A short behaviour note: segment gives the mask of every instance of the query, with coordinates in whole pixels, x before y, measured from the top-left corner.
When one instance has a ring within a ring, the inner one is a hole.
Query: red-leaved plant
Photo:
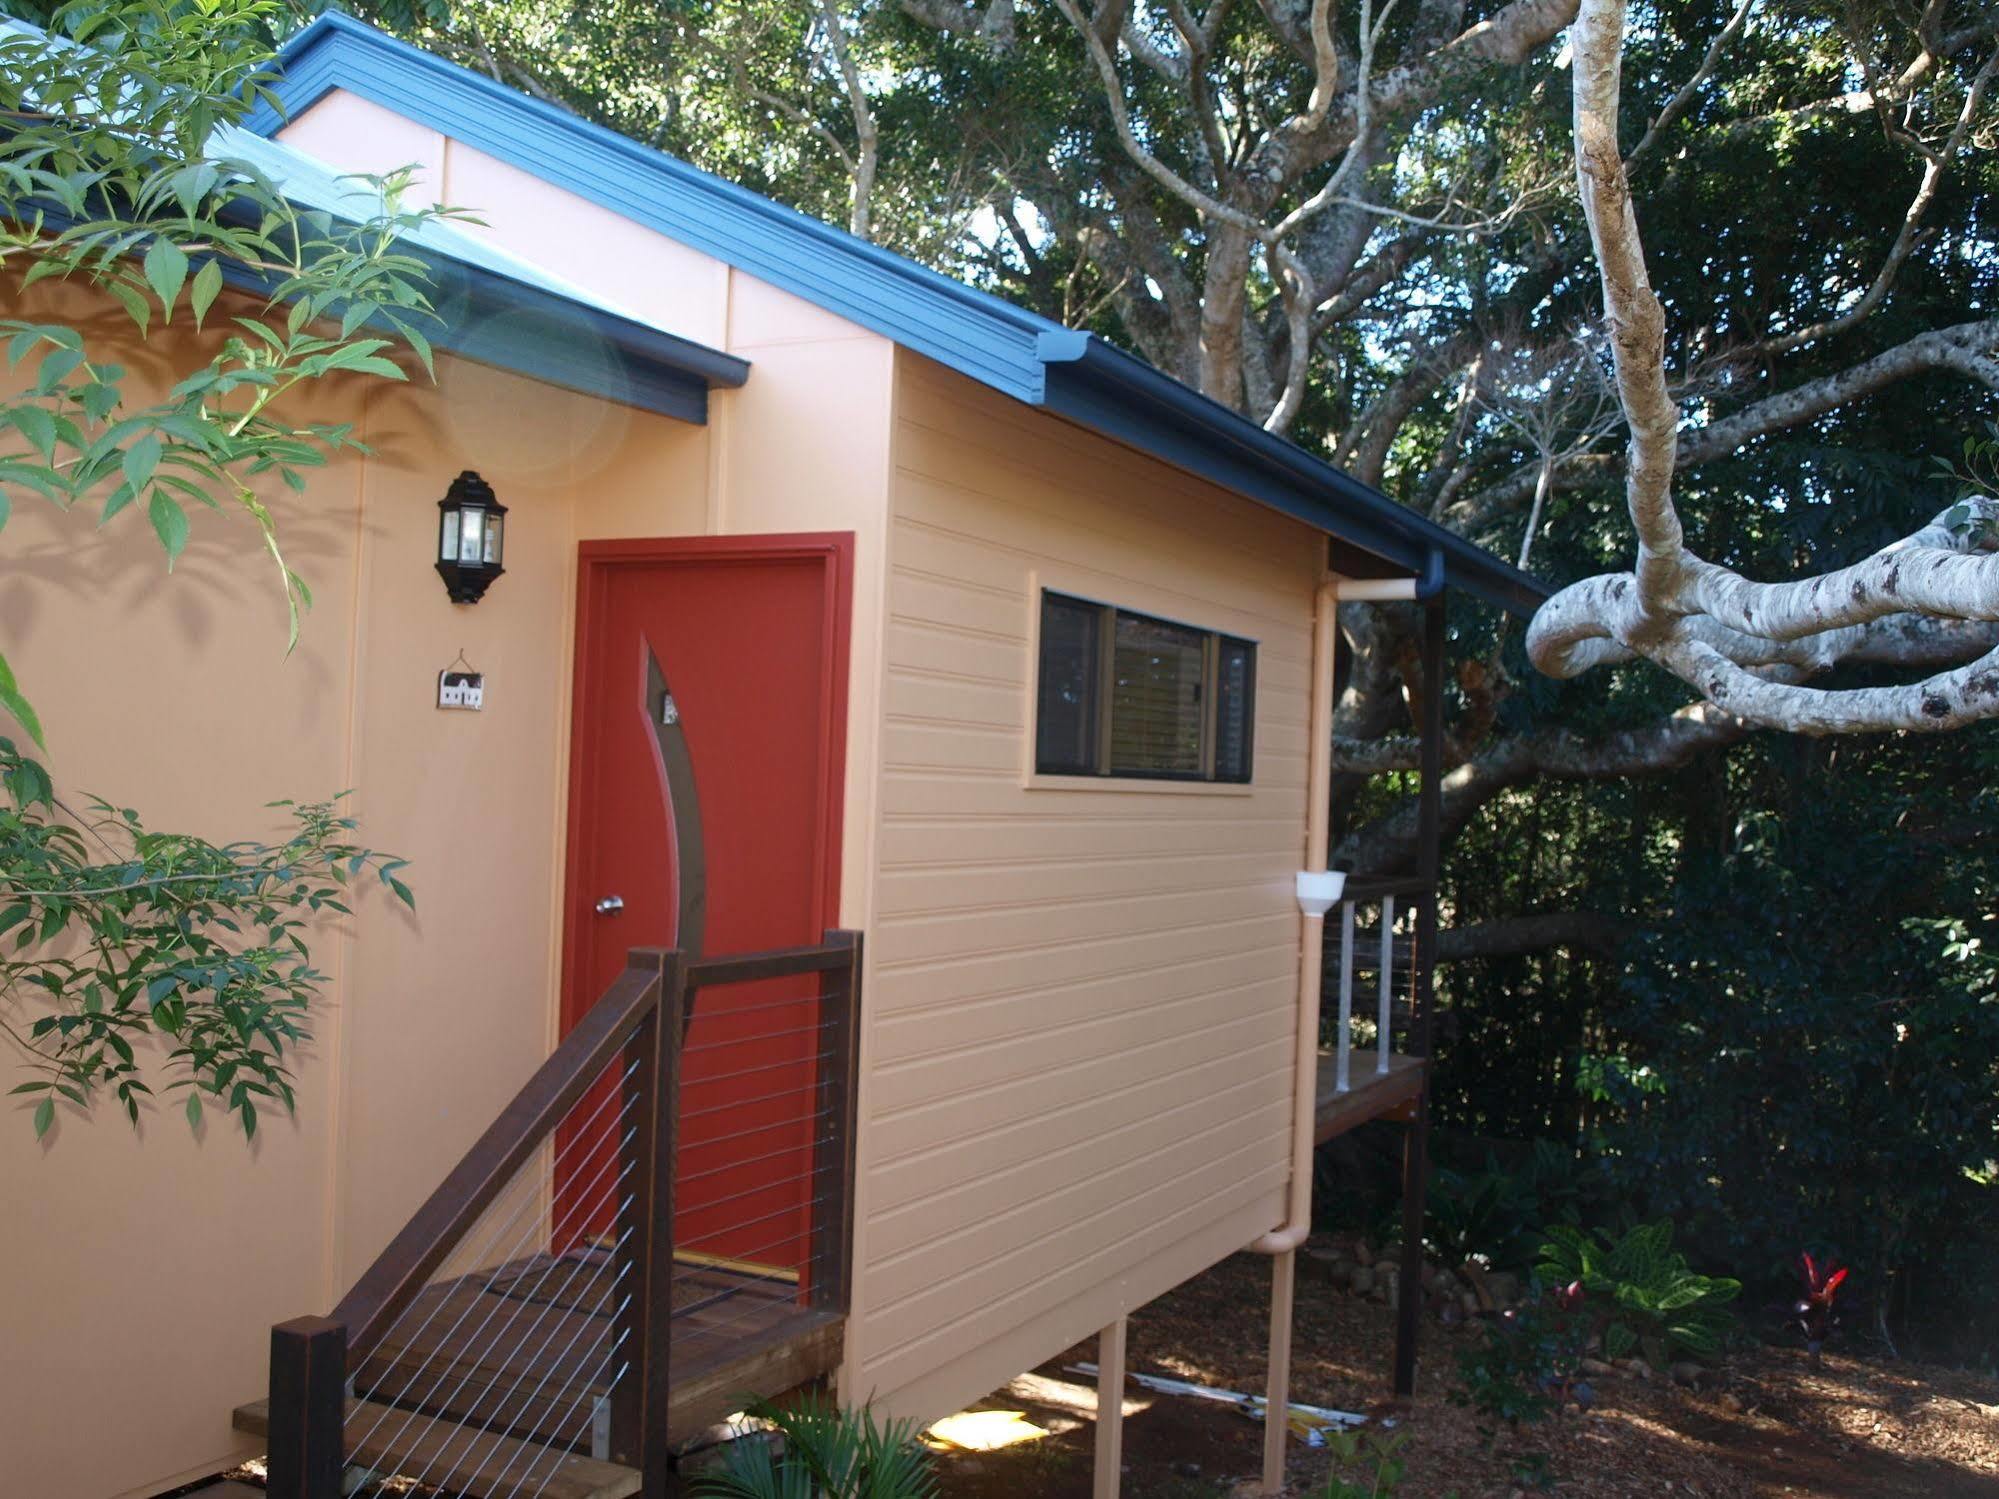
[[[1808,1350],[1815,1366],[1819,1362],[1823,1345],[1830,1333],[1838,1324],[1834,1303],[1838,1290],[1849,1274],[1849,1270],[1828,1260],[1821,1266],[1808,1251],[1800,1254],[1800,1271],[1806,1293],[1794,1304],[1795,1321],[1806,1337]]]

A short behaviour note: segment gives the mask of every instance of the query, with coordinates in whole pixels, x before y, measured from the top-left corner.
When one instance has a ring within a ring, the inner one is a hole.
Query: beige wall
[[[865,1054],[857,1304],[845,1388],[927,1417],[979,1395],[1280,1223],[1289,1158],[1297,912],[1291,884],[1302,852],[1309,633],[1320,546],[1309,531],[906,354],[898,362],[879,827]],[[1259,641],[1256,752],[1252,787],[1071,786],[1028,775],[1038,588],[1073,592]]]
[[[1318,547],[1306,530],[989,393],[848,323],[364,102],[336,93],[288,127],[287,138],[349,170],[421,164],[443,198],[478,209],[506,247],[608,300],[753,361],[748,385],[714,398],[709,428],[692,428],[447,358],[436,389],[347,385],[314,409],[355,419],[377,455],[339,461],[281,507],[292,549],[319,597],[298,653],[282,658],[282,609],[246,530],[199,517],[190,553],[169,579],[137,515],[101,534],[20,503],[0,545],[0,638],[50,722],[63,783],[106,790],[157,820],[223,836],[265,827],[264,801],[355,785],[368,839],[414,860],[415,919],[373,898],[319,949],[334,975],[293,1123],[273,1119],[254,1147],[215,1123],[198,1142],[165,1113],[133,1135],[108,1114],[35,1149],[24,1118],[0,1138],[0,1200],[33,1206],[1,1223],[0,1494],[139,1495],[230,1455],[229,1407],[261,1392],[267,1324],[332,1305],[545,1051],[554,1033],[576,543],[601,537],[842,530],[857,533],[841,920],[869,931],[857,1300],[843,1390],[930,1415],[978,1395],[1274,1226],[1286,1181],[1296,912],[1289,890],[1302,843],[1307,634]],[[1260,641],[1257,764],[1250,791],[1073,791],[1025,785],[1035,586],[1066,588]],[[430,566],[437,497],[461,467],[479,468],[511,507],[507,574],[476,609],[453,608]],[[439,714],[434,677],[461,649],[488,677],[482,714]]]
[[[299,1077],[300,1117],[270,1120],[254,1147],[214,1120],[198,1141],[164,1111],[134,1136],[113,1116],[63,1121],[49,1147],[35,1148],[25,1115],[0,1117],[0,1201],[26,1206],[1,1220],[0,1495],[139,1496],[234,1459],[230,1408],[262,1393],[268,1325],[334,1303],[543,1056],[555,1035],[575,562],[580,539],[807,530],[857,531],[857,599],[849,747],[847,920],[861,925],[872,786],[891,345],[708,260],[697,279],[710,336],[754,361],[750,385],[715,396],[707,429],[608,404],[463,361],[442,359],[437,388],[356,384],[315,395],[314,417],[353,420],[376,454],[313,474],[305,497],[278,501],[290,549],[318,598],[299,651],[285,659],[282,606],[250,529],[196,515],[195,540],[171,579],[139,515],[98,534],[86,515],[55,519],[22,500],[1,542],[0,639],[48,721],[60,779],[132,802],[159,824],[230,837],[273,828],[265,801],[351,787],[370,842],[412,859],[415,918],[372,896],[315,950],[334,979]],[[506,574],[476,608],[452,607],[432,567],[438,497],[463,467],[480,469],[510,508]],[[483,713],[439,713],[434,680],[460,650],[488,677]],[[527,222],[570,212],[575,200],[518,178],[501,206]],[[159,336],[117,356],[166,376],[177,346]],[[350,131],[351,167],[369,166],[367,136]]]
[[[338,89],[325,96],[279,132],[285,142],[349,171],[418,170],[412,202],[430,198],[475,213],[475,227],[514,254],[599,299],[672,332],[751,360],[752,374],[745,387],[713,398],[700,508],[690,509],[692,491],[645,478],[590,500],[580,524],[584,537],[851,531],[856,539],[841,921],[865,927],[876,752],[886,517],[894,347],[888,340],[499,160]],[[668,487],[671,525],[658,507]]]

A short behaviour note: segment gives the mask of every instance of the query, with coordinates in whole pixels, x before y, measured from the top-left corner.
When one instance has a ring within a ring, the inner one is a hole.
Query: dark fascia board
[[[710,389],[741,387],[749,372],[749,362],[483,267],[418,248],[405,248],[424,263],[432,278],[432,301],[441,321],[430,340],[440,348],[556,386],[699,424],[706,424]]]
[[[742,386],[750,363],[425,246],[403,243],[398,250],[424,265],[434,318],[408,314],[429,344],[548,384],[701,425],[706,423],[709,390]],[[276,277],[223,260],[223,282],[239,291],[269,297],[279,281]],[[42,223],[58,230],[74,222],[58,204],[39,203]]]
[[[1419,579],[1432,576],[1439,556],[1447,582],[1516,612],[1531,612],[1549,592],[1540,582],[1102,340],[1052,322],[339,14],[327,11],[285,46],[273,90],[285,113],[261,101],[243,123],[269,136],[336,88],[365,98],[778,287],[1025,403],[1049,409],[1346,540]]]
[[[1044,407],[1300,520],[1374,556],[1423,585],[1456,587],[1523,616],[1531,615],[1551,592],[1547,585],[1304,450],[1093,335],[1067,331],[1045,335],[1041,345],[1047,373]]]

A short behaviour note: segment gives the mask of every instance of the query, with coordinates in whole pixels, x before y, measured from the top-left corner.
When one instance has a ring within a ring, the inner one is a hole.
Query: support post
[[[620,1192],[617,1216],[617,1281],[613,1294],[614,1379],[610,1414],[610,1459],[640,1471],[643,1499],[664,1499],[672,1480],[669,1442],[671,1301],[672,1297],[674,1178],[682,1025],[686,1007],[685,964],[679,951],[634,948],[629,963],[657,974],[658,996],[626,1047],[620,1113],[618,1117]]]
[[[1281,1495],[1285,1490],[1289,1423],[1289,1380],[1295,1293],[1296,1250],[1290,1250],[1272,1257],[1272,1282],[1265,1420],[1262,1491],[1265,1495]]]
[[[346,1324],[326,1318],[304,1317],[274,1326],[271,1334],[267,1490],[273,1499],[339,1499],[344,1462],[347,1334]]]
[[[1093,1480],[1093,1499],[1119,1499],[1122,1468],[1122,1428],[1128,1318],[1121,1316],[1098,1332],[1098,1381]]]
[[[861,963],[861,935],[857,932],[836,930],[825,933],[826,944],[847,947],[847,961],[820,974],[818,1015],[822,1039],[815,1093],[818,1134],[815,1140],[811,1196],[820,1200],[812,1218],[811,1255],[808,1277],[810,1305],[844,1313],[850,1303],[853,1239],[850,1217],[854,1195]]]
[[[1410,1052],[1422,1060],[1425,1070],[1405,1140],[1404,1165],[1403,1238],[1398,1294],[1394,1392],[1400,1397],[1413,1397],[1422,1306],[1423,1228],[1432,1059],[1431,1053],[1440,863],[1445,617],[1442,595],[1426,606],[1422,647],[1424,695],[1419,755],[1418,870],[1421,887],[1415,917],[1412,959],[1415,970],[1415,1003],[1411,1023]]]

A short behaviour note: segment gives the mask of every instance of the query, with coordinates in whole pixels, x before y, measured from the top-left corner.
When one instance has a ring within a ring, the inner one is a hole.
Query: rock
[[[1472,1261],[1467,1261],[1462,1273],[1477,1301],[1477,1310],[1491,1311],[1496,1309],[1496,1302],[1488,1286],[1486,1274],[1483,1267]]]
[[[1521,1283],[1518,1276],[1510,1272],[1494,1271],[1486,1275],[1486,1286],[1495,1303],[1502,1308],[1518,1303],[1521,1293]]]
[[[1353,1246],[1353,1258],[1363,1267],[1371,1267],[1377,1258],[1365,1239],[1357,1239]]]
[[[1580,1372],[1599,1378],[1613,1375],[1616,1371],[1614,1366],[1599,1359],[1584,1357],[1579,1362],[1578,1367]]]
[[[1327,1282],[1336,1287],[1344,1287],[1348,1285],[1357,1267],[1349,1260],[1342,1258],[1326,1263],[1325,1272]]]
[[[1696,1387],[1706,1371],[1700,1364],[1690,1361],[1677,1361],[1670,1366],[1670,1375],[1676,1383],[1689,1387]]]
[[[1649,1379],[1653,1377],[1654,1371],[1648,1362],[1642,1358],[1636,1356],[1623,1360],[1619,1366],[1629,1373],[1641,1379]]]
[[[1733,1413],[1742,1413],[1745,1408],[1745,1402],[1738,1394],[1731,1390],[1721,1392],[1719,1400],[1723,1407]]]
[[[1443,1302],[1438,1309],[1438,1316],[1445,1325],[1455,1325],[1460,1323],[1464,1320],[1462,1310],[1454,1298]]]
[[[1460,1295],[1460,1303],[1467,1318],[1476,1318],[1484,1308],[1484,1304],[1475,1291],[1467,1290]]]
[[[1181,1461],[1174,1465],[1174,1473],[1182,1478],[1197,1479],[1201,1476],[1202,1470],[1200,1464],[1190,1461]]]
[[[1354,1268],[1349,1279],[1349,1288],[1352,1295],[1365,1296],[1373,1291],[1376,1280],[1376,1272],[1364,1263]]]

